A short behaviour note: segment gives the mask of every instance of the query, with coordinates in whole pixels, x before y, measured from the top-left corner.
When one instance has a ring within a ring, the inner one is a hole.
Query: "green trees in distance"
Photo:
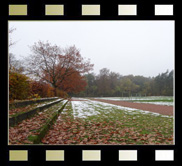
[[[99,74],[97,75],[94,73],[90,73],[85,75],[85,79],[87,80],[87,86],[85,90],[77,94],[69,94],[73,96],[92,97],[110,97],[114,96],[116,97],[121,96],[125,97],[132,96],[173,96],[173,76],[174,78],[173,70],[169,72],[168,69],[166,72],[158,74],[156,77],[152,77],[136,76],[131,75],[123,76],[118,73],[113,72],[106,68],[102,68],[104,69],[101,69]]]

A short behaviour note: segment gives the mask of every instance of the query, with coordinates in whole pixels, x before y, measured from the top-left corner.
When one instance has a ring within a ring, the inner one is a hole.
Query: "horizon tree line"
[[[73,93],[70,93],[71,96],[88,97],[122,97],[141,96],[173,96],[173,84],[174,74],[173,70],[158,74],[156,77],[146,77],[139,75],[138,76],[130,75],[123,76],[118,73],[110,71],[109,69],[105,68],[104,68],[100,70],[99,74],[91,73],[84,75],[87,82],[87,86],[86,86],[85,90],[77,94]]]

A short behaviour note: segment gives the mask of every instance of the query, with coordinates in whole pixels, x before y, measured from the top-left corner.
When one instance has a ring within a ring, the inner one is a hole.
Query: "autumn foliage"
[[[85,90],[85,88],[87,84],[86,79],[85,81],[85,77],[81,76],[78,72],[75,72],[71,75],[66,77],[68,78],[66,79],[59,84],[60,88],[61,86],[63,90],[68,93],[71,92],[77,93],[81,91]]]
[[[75,46],[71,46],[64,49],[61,48],[56,45],[52,45],[48,42],[45,43],[40,41],[36,43],[31,47],[32,54],[24,61],[26,62],[24,70],[18,70],[20,65],[19,64],[15,57],[11,57],[9,62],[11,62],[9,70],[10,70],[9,81],[10,81],[9,92],[10,100],[16,99],[20,99],[20,100],[29,98],[40,97],[51,97],[55,96],[64,97],[68,97],[68,93],[77,93],[84,90],[87,85],[85,78],[83,75],[93,69],[93,64],[90,64],[90,59],[87,60],[82,57],[79,50]],[[17,70],[11,70],[15,68]],[[21,73],[27,73],[26,75]]]
[[[50,86],[51,85],[44,82],[38,81],[31,81],[30,83],[30,87],[31,91],[30,92],[33,97],[35,94],[36,94],[41,97],[53,97],[54,95],[54,88]]]
[[[18,99],[20,100],[28,98],[30,90],[29,81],[28,82],[28,77],[22,74],[15,72],[11,72],[10,70],[9,75],[9,98],[10,100],[14,99]]]
[[[56,45],[52,45],[48,42],[45,43],[40,41],[36,43],[31,47],[32,54],[27,61],[29,62],[27,65],[27,70],[38,78],[50,84],[53,88],[58,89],[62,91],[69,92],[78,92],[82,90],[83,90],[86,85],[86,81],[84,80],[82,76],[83,74],[88,72],[93,69],[93,64],[90,64],[90,60],[89,59],[87,60],[82,57],[79,50],[74,46],[71,46],[67,48],[63,49],[59,47]],[[57,96],[56,91],[57,93],[56,89],[54,95]]]
[[[47,97],[51,97],[55,96],[55,92],[58,97],[64,97],[64,98],[68,97],[68,93],[71,92],[77,93],[84,90],[87,84],[85,78],[78,73],[79,72],[74,72],[72,75],[68,76],[66,80],[63,81],[58,85],[62,87],[62,89],[52,87],[51,84],[45,82],[41,80],[38,81],[32,80],[28,77],[20,73],[10,71],[9,74],[9,99],[11,100],[18,99],[16,100],[21,100],[31,98],[43,97],[41,98]]]
[[[32,80],[28,77],[20,73],[10,71],[9,74],[9,99],[12,100],[16,99],[17,100],[21,100],[30,98],[41,97],[53,97],[54,95],[54,89],[51,85],[41,81],[36,81]]]

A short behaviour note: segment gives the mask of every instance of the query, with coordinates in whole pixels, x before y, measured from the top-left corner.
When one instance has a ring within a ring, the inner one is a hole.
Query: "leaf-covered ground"
[[[173,139],[173,116],[166,116],[155,113],[127,108],[115,106],[108,104],[99,102],[91,101],[73,101],[68,104],[58,118],[56,122],[49,131],[46,136],[42,140],[42,144],[87,144],[91,145],[96,144],[113,144],[128,145],[137,144],[141,145],[145,144],[152,145],[157,144],[161,145],[170,144],[174,144]]]
[[[63,102],[59,102],[59,103],[52,106],[47,109],[42,110],[44,111],[39,112],[31,118],[24,120],[17,125],[9,128],[9,144],[33,144],[33,143],[29,138],[32,136],[38,135],[41,129],[51,118],[54,112],[58,111],[65,101],[61,101]]]
[[[37,107],[39,107],[46,104],[50,103],[50,101],[43,101],[45,102],[37,103],[33,104],[25,106],[25,107],[14,108],[9,110],[9,115],[10,117],[17,114],[17,113],[21,113],[26,112]]]

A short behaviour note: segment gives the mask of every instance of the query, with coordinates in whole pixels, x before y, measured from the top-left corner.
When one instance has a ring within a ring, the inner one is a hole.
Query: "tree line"
[[[173,96],[173,74],[174,76],[173,70],[158,74],[156,77],[151,77],[137,76],[131,75],[123,76],[118,73],[110,71],[109,69],[105,68],[104,68],[100,70],[99,74],[91,73],[85,75],[85,80],[87,81],[87,85],[84,91],[81,92],[77,94],[73,93],[69,94],[73,96],[92,97],[119,97],[140,96]]]

